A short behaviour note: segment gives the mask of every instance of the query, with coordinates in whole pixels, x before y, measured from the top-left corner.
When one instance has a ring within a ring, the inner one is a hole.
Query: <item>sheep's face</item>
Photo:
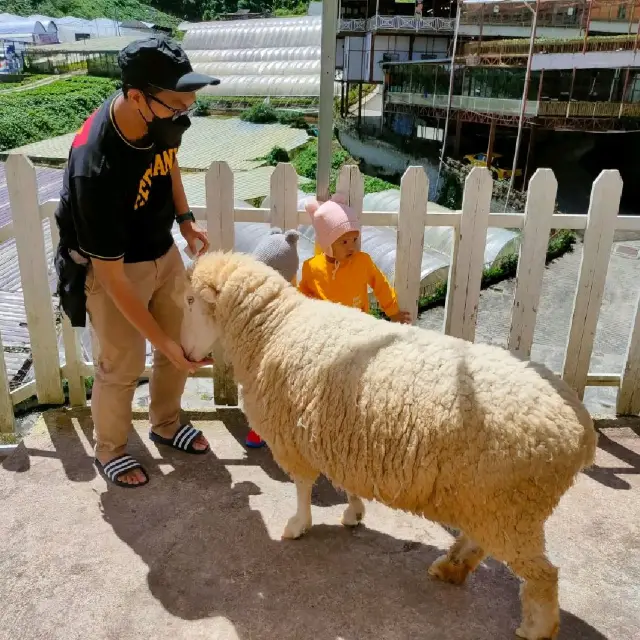
[[[209,355],[219,335],[214,319],[213,307],[210,301],[195,291],[190,282],[184,288],[182,294],[183,314],[183,321],[181,331],[181,344],[187,358],[193,361],[200,361]]]

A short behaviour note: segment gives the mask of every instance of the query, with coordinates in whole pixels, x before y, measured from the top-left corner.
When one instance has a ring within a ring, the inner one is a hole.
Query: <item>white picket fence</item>
[[[604,171],[594,183],[588,216],[553,214],[557,183],[552,170],[539,169],[530,182],[525,214],[490,213],[492,187],[490,173],[484,168],[474,168],[466,179],[462,211],[440,214],[428,211],[428,179],[422,167],[409,167],[402,180],[399,212],[363,212],[363,180],[357,166],[343,167],[336,190],[346,195],[364,225],[398,227],[395,284],[400,305],[416,317],[425,226],[451,226],[455,230],[443,329],[448,334],[474,341],[488,226],[523,230],[508,343],[508,348],[524,358],[530,357],[550,229],[585,230],[584,247],[563,368],[560,374],[582,396],[587,385],[619,387],[617,409],[620,414],[640,414],[640,300],[629,342],[626,363],[622,374],[589,374],[589,367],[615,230],[640,231],[640,217],[618,216],[622,184],[618,171]],[[35,171],[27,158],[17,154],[8,159],[6,169],[14,224],[0,230],[0,242],[15,236],[35,372],[35,381],[10,392],[2,354],[0,358],[0,430],[13,430],[13,405],[35,393],[40,403],[60,404],[64,401],[62,379],[67,378],[72,405],[86,405],[84,378],[93,373],[93,364],[82,360],[78,336],[64,317],[62,325],[66,365],[60,366],[54,314],[49,289],[41,221],[49,218],[55,245],[57,232],[53,216],[57,201],[38,202]],[[271,209],[234,209],[234,176],[226,162],[214,162],[206,174],[206,206],[194,207],[196,218],[206,224],[213,250],[232,250],[234,246],[234,222],[267,222],[284,229],[310,222],[306,213],[297,209],[297,176],[291,164],[280,164],[271,176]],[[216,366],[198,370],[197,377],[212,377],[216,405],[236,405],[238,392],[230,371],[218,355]]]

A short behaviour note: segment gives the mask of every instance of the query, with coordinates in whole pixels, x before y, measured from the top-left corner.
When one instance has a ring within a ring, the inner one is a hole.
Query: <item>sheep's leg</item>
[[[549,562],[545,555],[542,553],[533,557],[520,556],[508,562],[513,571],[524,580],[520,593],[522,608],[522,623],[515,633],[520,637],[529,640],[549,640],[557,637],[559,629],[558,572],[557,568]]]
[[[363,502],[359,497],[349,493],[347,493],[348,501],[348,507],[344,512],[341,521],[344,526],[351,527],[355,527],[364,519],[365,509]]]
[[[456,584],[463,584],[469,573],[473,571],[480,563],[485,555],[484,550],[462,532],[446,555],[442,556],[435,560],[429,569],[429,574],[445,582]]]
[[[297,496],[297,512],[288,522],[282,535],[282,539],[296,539],[300,537],[310,528],[312,523],[311,504],[311,500],[312,488],[316,478],[310,479],[307,477],[293,477],[296,488]]]

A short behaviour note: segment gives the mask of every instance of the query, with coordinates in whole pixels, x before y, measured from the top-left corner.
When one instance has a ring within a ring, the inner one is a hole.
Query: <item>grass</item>
[[[17,434],[13,433],[0,433],[0,445],[13,445],[19,443],[19,438]]]
[[[24,87],[46,78],[50,78],[51,76],[47,74],[31,74],[25,76],[21,81],[17,82],[0,82],[0,91]]]
[[[298,174],[311,180],[299,186],[304,193],[316,193],[317,161],[317,140],[313,139],[296,152],[291,161]],[[343,165],[358,165],[357,161],[334,139],[330,175],[330,192],[335,192],[338,175]],[[397,186],[380,178],[364,175],[364,194],[378,192],[397,188]]]
[[[118,86],[116,80],[78,76],[54,82],[27,90],[0,95],[0,152],[9,149],[75,131],[81,126],[83,122]]]

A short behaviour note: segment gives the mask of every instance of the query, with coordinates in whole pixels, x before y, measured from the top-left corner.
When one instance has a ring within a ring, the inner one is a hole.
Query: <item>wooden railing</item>
[[[475,167],[466,179],[462,210],[448,213],[431,212],[427,201],[428,179],[422,167],[409,167],[402,180],[399,212],[363,212],[364,181],[357,167],[343,167],[336,187],[354,208],[364,225],[397,227],[395,283],[400,305],[416,317],[425,226],[449,226],[455,230],[445,310],[444,332],[473,342],[475,335],[487,231],[489,227],[522,229],[516,289],[511,314],[508,348],[525,359],[530,357],[545,263],[547,244],[551,228],[584,230],[584,248],[561,376],[582,395],[587,385],[620,387],[617,408],[619,413],[640,413],[640,299],[623,373],[589,374],[589,367],[615,230],[640,231],[640,217],[618,216],[622,185],[618,171],[604,171],[594,183],[588,215],[553,214],[558,184],[551,169],[539,169],[530,182],[525,214],[490,213],[492,182],[488,170]],[[42,404],[62,404],[64,400],[62,378],[68,381],[71,405],[86,404],[84,378],[93,373],[93,363],[83,361],[77,333],[64,316],[61,322],[66,364],[61,367],[57,344],[57,328],[49,287],[41,221],[49,218],[55,247],[57,241],[54,214],[57,201],[38,202],[35,171],[28,158],[11,154],[6,165],[13,224],[1,230],[1,239],[16,238],[23,291],[36,381],[10,391],[4,361],[4,355],[0,355],[0,432],[13,430],[13,405],[33,393]],[[297,176],[291,164],[280,164],[271,176],[270,209],[234,209],[234,177],[227,163],[214,161],[206,175],[206,205],[193,208],[197,219],[206,224],[213,250],[232,250],[234,246],[234,221],[267,222],[285,229],[308,223],[307,214],[297,208]],[[219,352],[216,366],[199,370],[198,377],[212,377],[216,404],[236,404],[238,391]]]
[[[534,54],[549,54],[595,52],[613,52],[623,50],[633,50],[637,48],[636,35],[589,37],[585,41],[581,38],[575,38],[563,40],[557,39],[537,39],[534,44]],[[517,39],[475,42],[464,44],[462,56],[494,57],[507,57],[522,56],[527,57],[530,45],[528,39]]]

